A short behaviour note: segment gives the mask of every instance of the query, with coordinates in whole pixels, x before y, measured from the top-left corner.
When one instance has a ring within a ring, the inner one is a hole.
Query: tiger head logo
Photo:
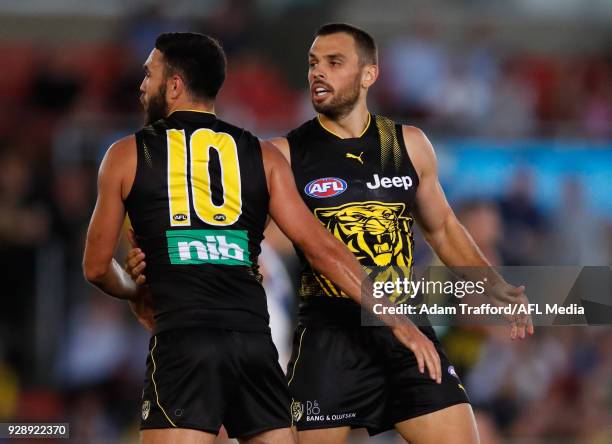
[[[304,404],[298,401],[292,401],[290,409],[291,409],[291,414],[294,421],[297,422],[302,418],[304,411]]]
[[[408,267],[412,266],[412,236],[410,228],[412,221],[411,217],[402,215],[406,206],[402,203],[384,203],[372,201],[368,202],[350,203],[337,207],[316,209],[315,214],[325,227],[346,245],[362,264],[382,267],[390,265]]]
[[[149,400],[144,400],[142,406],[142,419],[145,420],[148,418],[150,411],[151,404]]]

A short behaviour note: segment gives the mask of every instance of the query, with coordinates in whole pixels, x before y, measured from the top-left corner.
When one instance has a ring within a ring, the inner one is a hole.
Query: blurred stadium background
[[[141,66],[160,31],[191,30],[212,34],[221,40],[229,56],[229,76],[216,109],[222,118],[247,127],[262,137],[281,135],[313,115],[306,89],[307,51],[315,28],[328,21],[349,21],[370,30],[379,42],[382,73],[369,98],[372,110],[424,128],[437,149],[443,186],[461,219],[492,263],[503,265],[610,265],[612,257],[612,6],[611,0],[432,0],[428,1],[218,0],[130,1],[0,0],[0,102],[0,242],[3,294],[0,312],[0,421],[70,421],[74,443],[135,443],[148,336],[130,315],[127,305],[97,292],[83,281],[80,267],[85,231],[94,202],[97,166],[110,142],[136,130],[143,121],[137,92],[143,74]],[[465,382],[476,410],[483,443],[612,443],[612,330],[608,327],[540,328],[531,340],[512,344],[500,329],[449,329],[440,331],[448,353]],[[291,246],[271,227],[263,260],[275,338],[286,363],[294,314],[296,262]],[[433,262],[429,248],[418,238],[418,265]],[[369,442],[398,443],[393,432]],[[352,442],[367,442],[363,433],[356,432]]]

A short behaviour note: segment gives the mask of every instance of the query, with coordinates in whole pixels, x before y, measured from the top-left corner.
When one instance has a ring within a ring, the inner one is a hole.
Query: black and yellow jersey
[[[319,118],[314,118],[288,134],[292,167],[298,188],[305,202],[320,222],[349,248],[365,268],[390,275],[376,277],[386,279],[395,274],[411,275],[413,259],[412,215],[419,179],[406,150],[400,125],[385,117],[370,115],[367,126],[360,137],[343,139],[324,127]],[[328,279],[311,268],[302,253],[298,250],[302,268],[300,295],[300,322],[358,322],[359,307]]]
[[[135,134],[138,160],[135,181],[125,204],[139,244],[146,256],[146,275],[155,305],[156,332],[192,325],[203,325],[246,330],[267,330],[268,314],[265,296],[257,266],[257,262],[267,216],[269,199],[261,149],[258,139],[247,131],[217,119],[213,113],[193,111],[178,111],[144,128]]]

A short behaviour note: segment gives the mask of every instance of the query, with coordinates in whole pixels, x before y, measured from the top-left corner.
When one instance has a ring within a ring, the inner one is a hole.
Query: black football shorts
[[[245,332],[214,328],[201,328],[197,327],[166,331],[153,336],[150,342],[142,404],[141,429],[172,428],[189,428],[217,434],[223,423],[230,437],[248,437],[268,430],[289,427],[291,423],[289,411],[290,400],[285,377],[278,362],[278,354],[269,333]]]
[[[287,376],[292,400],[291,409],[292,419],[298,430],[307,430],[346,426],[354,428],[365,427],[371,435],[392,429],[396,423],[439,410],[457,404],[470,402],[457,374],[445,355],[431,327],[420,328],[434,343],[441,358],[442,383],[438,384],[430,378],[427,370],[421,375],[415,355],[397,340],[388,327],[351,327],[308,325],[299,325],[295,332],[292,357],[289,363]]]

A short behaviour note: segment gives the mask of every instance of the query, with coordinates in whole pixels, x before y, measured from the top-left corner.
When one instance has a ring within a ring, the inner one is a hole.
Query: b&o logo
[[[307,401],[306,404],[306,412],[307,416],[314,415],[319,415],[321,411],[319,406],[318,401],[314,400],[315,401]]]

